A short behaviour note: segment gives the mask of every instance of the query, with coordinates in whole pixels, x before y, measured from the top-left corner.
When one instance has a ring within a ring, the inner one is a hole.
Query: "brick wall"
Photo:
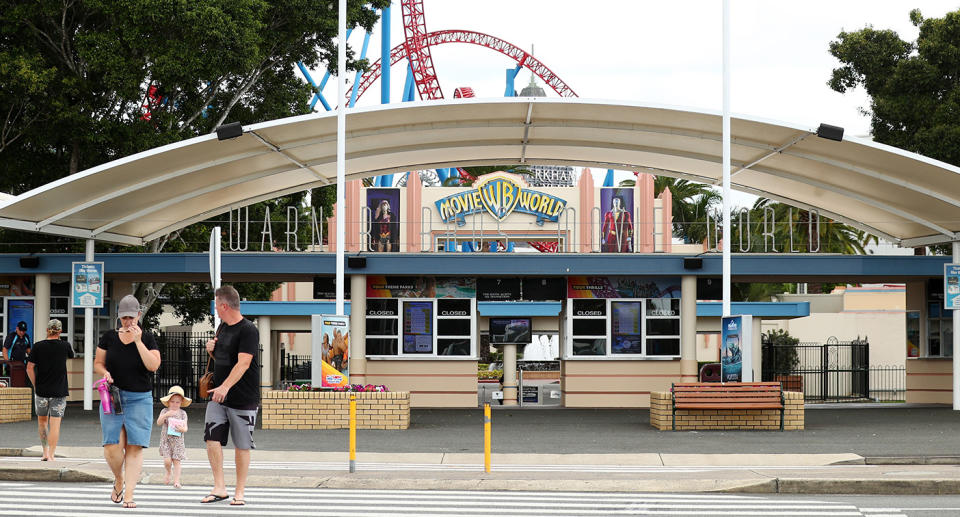
[[[308,392],[265,390],[262,394],[262,428],[267,429],[338,429],[349,428],[349,405],[351,392]],[[356,396],[357,408],[357,429],[408,429],[410,419],[410,392],[357,392]]]
[[[779,430],[780,420],[780,410],[678,410],[676,417],[676,430]],[[672,430],[673,421],[672,396],[671,392],[651,392],[650,421],[652,426],[659,430]],[[784,392],[784,430],[804,430],[804,401],[803,392]]]
[[[31,411],[32,392],[31,388],[16,388],[4,387],[0,389],[0,423],[27,421],[32,420]]]

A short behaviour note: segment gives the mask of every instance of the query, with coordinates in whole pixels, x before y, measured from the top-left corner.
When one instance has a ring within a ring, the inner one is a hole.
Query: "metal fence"
[[[157,343],[161,356],[161,365],[155,373],[154,382],[154,395],[155,399],[166,395],[170,387],[177,384],[183,388],[186,396],[198,402],[203,402],[199,397],[198,385],[200,376],[206,371],[208,356],[205,346],[207,341],[214,337],[214,332],[161,332],[157,337]],[[261,365],[262,351],[261,346],[256,359],[256,364]]]
[[[162,332],[157,337],[157,344],[161,354],[161,365],[155,374],[154,385],[154,397],[158,398],[166,395],[170,387],[174,385],[180,385],[184,390],[186,396],[195,400],[199,400],[198,386],[199,377],[205,372],[208,357],[205,347],[206,342],[213,337],[213,332]]]
[[[870,383],[870,394],[869,398],[873,401],[882,402],[905,402],[906,398],[906,370],[905,366],[871,366],[869,371]]]
[[[312,356],[308,355],[300,355],[287,353],[285,350],[280,350],[280,382],[283,384],[290,384],[298,380],[311,379],[312,375]]]
[[[871,379],[869,361],[869,344],[866,339],[847,342],[803,343],[795,345],[775,345],[768,343],[763,344],[762,357],[762,380],[767,381],[781,381],[785,389],[804,392],[806,401],[841,401],[868,400],[871,392]]]

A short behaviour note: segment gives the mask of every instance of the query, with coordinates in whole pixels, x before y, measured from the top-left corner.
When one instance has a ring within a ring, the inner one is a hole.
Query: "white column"
[[[32,326],[33,332],[32,338],[34,342],[42,340],[46,338],[46,332],[47,324],[50,318],[50,274],[39,273],[35,275],[35,286],[34,293],[35,297],[34,308],[34,321]]]
[[[730,129],[730,113],[729,109],[730,95],[729,50],[730,45],[729,24],[729,0],[723,0],[722,5],[722,166],[723,241],[722,246],[722,316],[731,316],[731,240],[732,236],[731,227],[731,205],[730,164],[731,152]]]
[[[366,384],[365,327],[366,299],[366,275],[360,275],[352,274],[351,278],[350,323],[349,358],[349,376],[351,384],[357,383]]]
[[[336,166],[337,177],[336,200],[336,315],[344,315],[344,254],[346,245],[345,240],[345,116],[346,103],[345,99],[347,74],[346,69],[346,8],[347,0],[339,0],[338,7],[338,35],[337,82],[338,86]]]
[[[270,389],[273,387],[272,368],[272,353],[273,347],[270,316],[257,316],[257,326],[259,333],[259,340],[263,350],[261,357],[262,362],[260,375],[261,375],[260,385],[262,389]]]
[[[952,334],[953,356],[952,362],[953,364],[953,410],[960,410],[960,310],[953,310],[952,313],[953,330]],[[952,246],[953,264],[960,264],[960,242],[953,242]]]
[[[93,332],[93,308],[84,308],[84,385],[83,390],[84,396],[83,409],[88,411],[93,409],[92,399],[93,401],[93,361],[95,351],[93,341],[94,337]],[[94,247],[95,241],[91,239],[86,240],[85,255],[85,260],[89,262],[94,260]],[[105,285],[105,279],[101,279],[102,285]]]
[[[696,340],[697,317],[696,312],[697,286],[697,277],[691,275],[681,276],[681,305],[680,309],[681,329],[681,382],[690,382],[698,380]]]
[[[517,370],[517,344],[502,344],[503,352],[503,406],[514,406],[518,403]]]

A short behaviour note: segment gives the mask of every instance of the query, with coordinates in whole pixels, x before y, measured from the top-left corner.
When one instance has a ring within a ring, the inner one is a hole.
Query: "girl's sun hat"
[[[175,385],[170,388],[166,396],[160,398],[161,403],[166,407],[168,407],[170,398],[174,395],[179,395],[183,399],[181,403],[181,407],[187,407],[192,403],[192,399],[185,396],[184,391],[179,385]]]

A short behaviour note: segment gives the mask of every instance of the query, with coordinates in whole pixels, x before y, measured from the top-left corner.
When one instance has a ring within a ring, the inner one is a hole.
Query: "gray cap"
[[[62,332],[62,322],[58,319],[52,319],[48,321],[47,330],[49,331],[53,331]]]
[[[138,317],[140,310],[140,302],[132,295],[125,295],[120,301],[118,307],[118,318],[129,317]]]

